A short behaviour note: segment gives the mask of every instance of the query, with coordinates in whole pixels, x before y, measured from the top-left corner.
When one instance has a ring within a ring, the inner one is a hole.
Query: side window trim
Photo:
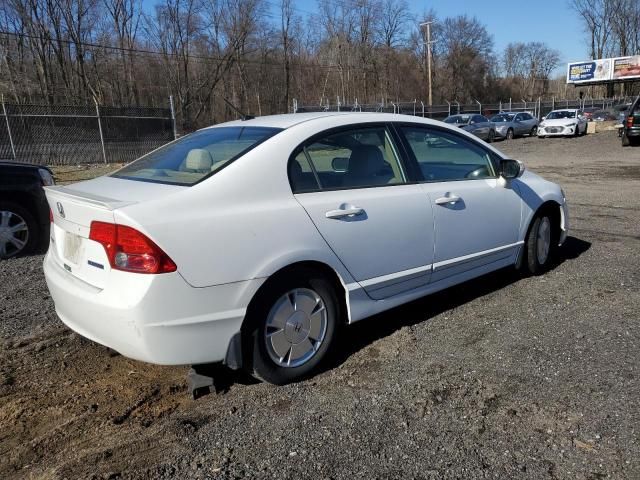
[[[328,129],[315,134],[299,144],[293,151],[289,158],[287,165],[287,174],[290,186],[293,194],[314,193],[326,191],[353,190],[358,189],[401,186],[418,182],[412,180],[406,162],[406,154],[402,145],[398,145],[398,137],[390,122],[367,122],[365,123],[344,125]],[[324,138],[346,131],[353,130],[373,129],[378,128],[384,129],[386,135],[391,143],[391,146],[399,167],[401,175],[401,182],[392,184],[351,187],[323,187],[314,164],[307,150],[308,146]],[[304,152],[305,158],[309,164],[319,188],[316,190],[309,190],[297,192],[291,180],[289,164],[295,161],[297,156],[300,152]]]
[[[412,163],[418,174],[418,178],[417,183],[438,183],[458,181],[469,181],[486,180],[486,178],[480,179],[468,178],[445,180],[431,180],[424,178],[423,174],[418,161],[406,137],[402,131],[402,127],[415,128],[420,128],[426,131],[439,132],[443,132],[468,143],[473,141],[454,131],[434,125],[406,122],[394,122],[394,127],[398,135],[401,139],[408,161]],[[500,156],[478,143],[474,142],[473,145],[487,154],[493,173],[492,178],[499,178],[499,166]]]

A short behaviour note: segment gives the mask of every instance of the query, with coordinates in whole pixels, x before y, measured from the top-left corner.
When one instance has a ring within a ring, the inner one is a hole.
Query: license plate
[[[78,264],[80,258],[82,241],[82,237],[69,232],[65,232],[64,253],[64,257],[69,261],[75,264]]]

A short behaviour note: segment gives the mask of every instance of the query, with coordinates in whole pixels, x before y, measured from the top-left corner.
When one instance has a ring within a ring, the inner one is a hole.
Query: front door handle
[[[331,219],[340,219],[346,217],[353,217],[364,214],[365,210],[359,207],[351,207],[349,208],[342,208],[334,210],[327,211],[325,214],[326,218]]]
[[[452,205],[460,201],[461,197],[457,195],[453,194],[448,194],[444,196],[436,199],[435,202],[438,205]]]

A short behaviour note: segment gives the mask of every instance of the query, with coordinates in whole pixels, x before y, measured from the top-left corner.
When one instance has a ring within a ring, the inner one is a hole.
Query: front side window
[[[399,128],[404,136],[418,163],[424,179],[431,182],[438,181],[446,181],[467,180],[489,178],[495,178],[496,174],[491,158],[490,153],[472,141],[454,134],[439,130],[422,127],[404,126]]]
[[[161,183],[190,186],[217,171],[227,164],[244,154],[257,145],[279,132],[281,129],[261,127],[222,127],[202,130],[186,136],[154,151],[144,156],[112,174],[113,177],[157,183]]]
[[[386,128],[381,127],[348,130],[330,135],[307,144],[289,163],[289,177],[294,193],[302,193],[319,189],[344,189],[383,186],[404,183],[405,178],[400,165],[397,154]]]

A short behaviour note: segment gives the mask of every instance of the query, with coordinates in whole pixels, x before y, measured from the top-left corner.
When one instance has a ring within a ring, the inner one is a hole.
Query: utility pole
[[[431,58],[432,56],[431,47],[434,42],[431,41],[431,25],[434,21],[429,21],[420,23],[420,27],[426,27],[426,37],[423,43],[426,47],[427,59],[427,65],[428,87],[428,104],[431,108],[432,104],[432,77]]]

